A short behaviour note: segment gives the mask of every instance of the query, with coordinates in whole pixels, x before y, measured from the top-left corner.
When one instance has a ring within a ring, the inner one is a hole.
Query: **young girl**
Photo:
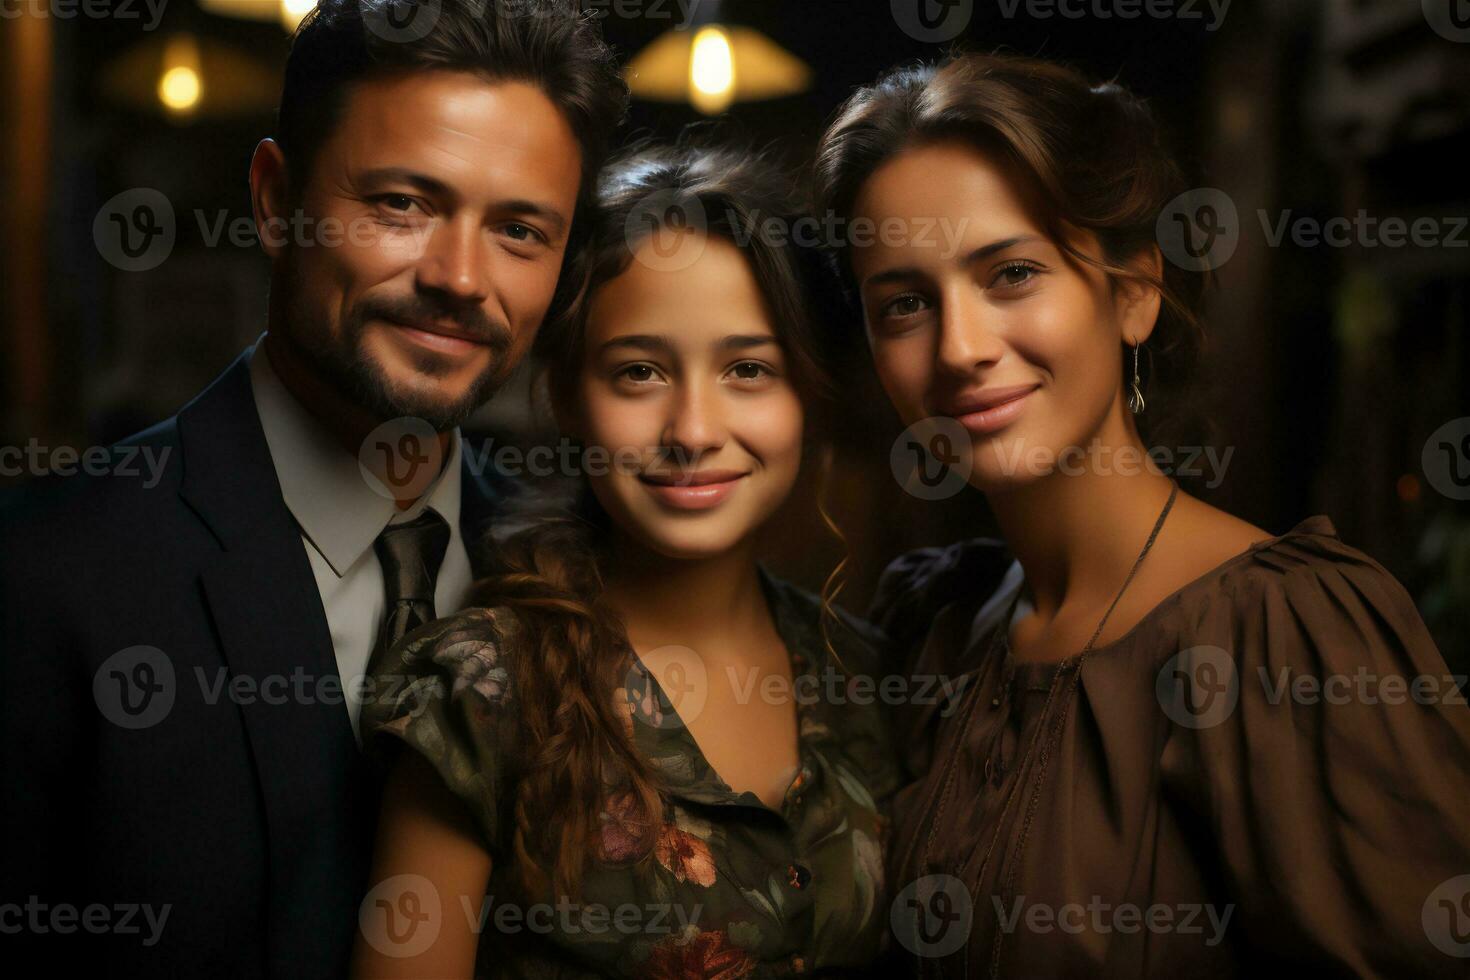
[[[757,560],[756,533],[790,493],[811,453],[810,419],[828,391],[808,277],[817,270],[809,256],[752,230],[775,218],[789,228],[800,213],[787,183],[759,159],[729,151],[649,148],[612,166],[600,186],[590,283],[579,327],[538,337],[558,425],[583,450],[584,492],[577,514],[536,520],[501,544],[504,574],[478,584],[475,607],[412,632],[375,671],[378,689],[399,691],[364,708],[363,728],[370,750],[402,743],[386,785],[372,890],[363,904],[356,963],[357,976],[684,977],[786,976],[863,966],[873,960],[885,927],[877,803],[897,784],[896,762],[877,707],[826,695],[833,675],[861,670],[872,654],[861,623],[825,623],[824,602],[768,574]]]
[[[1470,714],[1406,591],[1372,559],[1342,543],[1322,515],[1276,537],[1184,493],[1150,459],[1138,426],[1161,413],[1146,365],[1167,379],[1197,320],[1204,277],[1163,260],[1154,231],[1168,203],[1186,190],[1142,103],[1114,84],[1094,86],[1072,70],[1033,59],[969,55],[891,74],[852,96],[823,138],[817,165],[823,195],[837,218],[887,230],[842,252],[882,385],[920,442],[943,435],[964,478],[987,495],[1005,542],[966,541],[901,557],[884,576],[874,615],[919,673],[959,675],[960,703],[914,715],[901,734],[917,781],[896,796],[890,868],[898,940],[925,976],[1236,976],[1269,964],[1321,976],[1463,976],[1470,949]],[[921,231],[939,226],[957,235],[955,242]]]

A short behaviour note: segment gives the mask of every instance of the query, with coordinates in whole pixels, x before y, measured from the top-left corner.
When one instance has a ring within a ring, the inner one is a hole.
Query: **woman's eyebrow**
[[[1022,234],[995,241],[976,248],[963,257],[962,264],[969,265],[1019,245],[1041,240],[1038,235]],[[918,268],[910,266],[902,266],[883,270],[866,277],[861,284],[862,288],[866,288],[919,278],[922,274]]]

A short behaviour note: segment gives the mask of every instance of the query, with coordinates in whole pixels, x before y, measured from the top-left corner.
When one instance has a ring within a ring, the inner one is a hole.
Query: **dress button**
[[[811,877],[811,871],[804,866],[799,864],[790,864],[787,870],[787,879],[790,886],[798,890],[803,889],[809,884]]]

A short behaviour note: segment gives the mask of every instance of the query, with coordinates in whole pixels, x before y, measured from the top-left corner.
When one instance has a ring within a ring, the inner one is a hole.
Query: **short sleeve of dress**
[[[1328,530],[1284,539],[1224,580],[1217,596],[1201,606],[1191,634],[1201,641],[1175,658],[1190,680],[1190,711],[1167,710],[1176,723],[1162,759],[1166,792],[1181,794],[1217,843],[1228,892],[1239,897],[1235,924],[1253,948],[1270,950],[1326,974],[1365,977],[1464,976],[1470,949],[1470,709],[1404,588],[1367,555],[1343,545]]]
[[[364,751],[376,764],[385,765],[395,749],[404,743],[423,756],[439,774],[448,788],[465,803],[493,855],[500,850],[504,799],[508,778],[515,770],[517,723],[508,658],[513,656],[521,637],[519,621],[509,609],[472,608],[427,624],[408,634],[374,664],[359,719]]]

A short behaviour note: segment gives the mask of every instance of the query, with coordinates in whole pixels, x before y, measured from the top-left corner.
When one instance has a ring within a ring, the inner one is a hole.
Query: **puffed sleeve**
[[[950,698],[959,696],[974,665],[964,658],[974,612],[1000,585],[1012,561],[1001,542],[976,537],[941,547],[925,547],[902,554],[889,563],[880,578],[866,618],[880,634],[878,672],[908,677],[916,690],[929,692],[925,697],[904,700],[890,709],[890,726],[897,745],[905,781],[916,780],[929,770],[943,721],[952,709]]]
[[[1314,968],[1316,975],[1387,977],[1470,976],[1470,851],[1470,709],[1405,589],[1376,562],[1339,541],[1328,532],[1296,536],[1267,551],[1225,582],[1216,599],[1201,610],[1182,667],[1192,680],[1191,712],[1169,711],[1176,721],[1162,761],[1166,790],[1190,802],[1218,845],[1227,891],[1238,898],[1235,924],[1251,947]]]
[[[881,574],[865,617],[886,639],[885,650],[889,655],[902,657],[923,639],[937,612],[951,602],[964,599],[979,600],[996,591],[1012,561],[1002,543],[993,539],[971,538],[942,547],[924,547],[907,552],[893,559]]]
[[[465,803],[493,854],[500,849],[507,781],[516,769],[517,725],[509,661],[523,636],[513,611],[500,608],[473,608],[427,624],[408,634],[371,667],[371,682],[363,701],[360,722],[364,752],[381,767],[403,743],[422,755],[439,774],[448,788]]]

